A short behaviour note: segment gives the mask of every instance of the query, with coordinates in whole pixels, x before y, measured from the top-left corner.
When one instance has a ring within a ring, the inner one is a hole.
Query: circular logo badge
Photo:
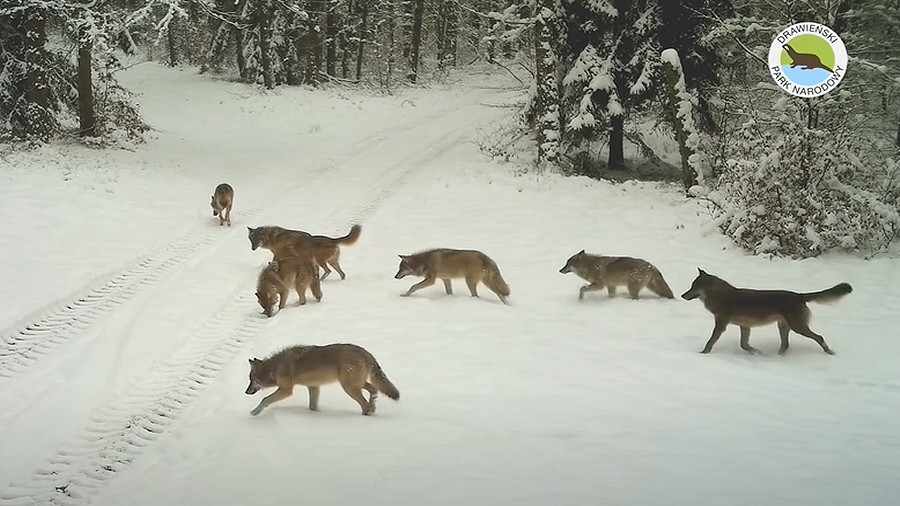
[[[800,97],[815,97],[823,95],[835,89],[846,73],[848,57],[845,45],[838,35],[828,27],[817,23],[803,22],[789,26],[777,34],[770,47],[768,61],[770,73],[776,84],[789,94]]]

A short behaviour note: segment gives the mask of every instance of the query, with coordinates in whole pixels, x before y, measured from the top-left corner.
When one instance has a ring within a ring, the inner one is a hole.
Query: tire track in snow
[[[54,454],[28,484],[17,484],[7,493],[0,492],[0,504],[19,505],[50,505],[69,506],[87,503],[107,481],[130,466],[150,444],[167,431],[253,336],[273,321],[262,318],[254,312],[248,313],[246,308],[254,306],[255,300],[241,291],[212,317],[192,332],[190,337],[151,373],[131,382],[126,398],[98,409],[74,441]],[[421,155],[407,158],[379,174],[359,192],[332,204],[333,211],[321,217],[326,221],[351,220],[360,221],[375,212],[380,204],[392,196],[399,187],[426,164],[459,144],[464,138],[463,129],[456,129],[444,135],[421,150]],[[355,153],[342,162],[341,167],[353,167],[355,158],[366,153]],[[307,187],[295,190],[284,197],[294,199],[311,189]],[[256,276],[254,272],[244,282],[250,284]],[[325,184],[322,178],[317,178],[318,184]],[[332,167],[328,174],[339,168]]]
[[[217,227],[204,230],[198,228],[191,230],[175,241],[158,248],[150,255],[130,264],[114,273],[105,276],[90,289],[78,292],[65,302],[58,303],[37,311],[20,323],[0,333],[0,383],[21,373],[51,351],[89,329],[96,322],[141,292],[144,287],[154,284],[164,275],[181,265],[204,248],[213,244],[219,236]],[[335,158],[331,157],[310,172],[303,173],[302,182],[304,186],[327,180],[329,175],[337,169]],[[384,140],[385,132],[375,132],[367,135],[346,148],[351,152],[364,151]],[[434,112],[426,117],[407,122],[391,129],[389,134],[394,135],[411,130],[424,121],[438,118],[452,108],[448,106]],[[242,220],[251,220],[262,213],[261,207],[241,210]],[[289,192],[274,200],[276,204],[296,196]],[[270,192],[276,195],[283,192]]]
[[[111,275],[105,276],[106,280],[98,282],[91,288],[71,297],[69,302],[58,303],[37,312],[27,319],[28,323],[18,325],[0,334],[0,381],[16,376],[55,348],[74,338],[139,293],[143,288],[156,282],[165,274],[183,264],[195,253],[216,241],[218,234],[211,229],[200,233],[195,229],[183,235],[173,242],[158,248],[151,254]],[[254,217],[261,209],[250,209],[241,213]]]

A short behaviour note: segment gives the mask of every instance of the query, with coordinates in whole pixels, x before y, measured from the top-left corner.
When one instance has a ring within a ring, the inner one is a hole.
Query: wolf
[[[289,291],[293,286],[299,297],[299,305],[306,305],[306,289],[310,290],[317,301],[321,301],[323,295],[316,265],[310,259],[296,256],[270,262],[262,270],[258,277],[256,296],[259,304],[268,318],[275,315],[276,304],[279,311],[285,307]]]
[[[314,259],[318,267],[322,268],[324,272],[321,277],[323,280],[331,274],[330,266],[336,270],[342,280],[347,277],[340,265],[340,245],[352,245],[357,241],[361,234],[362,225],[354,224],[348,234],[342,237],[333,238],[321,235],[312,235],[304,231],[288,229],[276,226],[265,226],[254,228],[248,227],[248,237],[253,251],[261,247],[268,249],[273,253],[273,260],[291,256],[306,256]]]
[[[480,251],[439,248],[408,255],[399,255],[400,259],[399,269],[394,277],[399,280],[408,275],[425,276],[424,280],[411,286],[402,296],[409,296],[418,290],[433,285],[439,277],[442,281],[447,295],[452,295],[451,278],[464,278],[472,297],[478,297],[477,286],[479,280],[500,298],[502,303],[508,304],[507,298],[510,294],[510,289],[500,272],[496,262]]]
[[[569,258],[566,263],[558,272],[565,274],[573,272],[590,283],[579,288],[579,300],[583,299],[586,292],[600,290],[605,287],[610,297],[615,295],[617,286],[625,285],[632,299],[638,299],[639,293],[645,287],[661,297],[670,299],[674,299],[674,294],[658,269],[645,260],[631,257],[605,256],[599,256],[587,254],[584,249]]]
[[[715,322],[712,334],[701,353],[708,354],[729,324],[737,324],[741,329],[740,347],[749,353],[758,353],[757,349],[749,345],[750,328],[777,322],[781,340],[781,345],[778,354],[783,355],[789,348],[788,335],[791,330],[815,341],[825,353],[833,355],[834,351],[827,345],[823,337],[812,331],[808,326],[811,314],[806,302],[830,303],[836,301],[853,291],[849,283],[840,283],[828,289],[816,292],[800,293],[784,290],[757,290],[742,288],[737,288],[720,278],[709,274],[698,268],[699,274],[688,291],[681,295],[686,300],[700,298],[707,310],[713,314]]]
[[[211,206],[213,210],[213,216],[218,216],[220,221],[220,226],[226,223],[231,226],[230,212],[232,208],[234,196],[233,188],[228,183],[220,183],[215,189],[214,193],[211,197]]]
[[[320,385],[339,382],[346,393],[358,403],[364,416],[375,413],[375,402],[379,391],[396,401],[401,396],[396,386],[389,380],[373,355],[362,347],[351,344],[330,344],[322,346],[299,345],[284,349],[265,359],[253,358],[249,360],[250,365],[249,384],[245,393],[251,396],[262,388],[277,387],[276,391],[264,398],[250,413],[254,416],[273,403],[291,396],[295,385],[303,385],[309,389],[309,410],[318,411]],[[369,392],[369,399],[365,398],[362,393],[363,388]]]

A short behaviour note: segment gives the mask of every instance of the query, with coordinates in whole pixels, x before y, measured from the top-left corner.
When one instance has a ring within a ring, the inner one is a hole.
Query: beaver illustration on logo
[[[834,70],[824,65],[818,55],[810,53],[797,53],[789,44],[785,44],[782,46],[792,60],[791,68],[801,66],[804,70],[820,68],[832,73],[834,72]]]

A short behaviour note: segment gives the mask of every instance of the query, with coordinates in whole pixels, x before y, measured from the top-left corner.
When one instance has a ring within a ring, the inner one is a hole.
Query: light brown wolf
[[[824,303],[833,302],[852,292],[852,287],[846,283],[841,283],[831,288],[816,292],[800,293],[784,290],[757,290],[734,287],[724,280],[698,269],[699,273],[689,290],[681,296],[688,301],[699,297],[707,310],[714,315],[715,322],[712,334],[701,353],[709,353],[716,342],[729,324],[737,324],[741,329],[740,347],[750,353],[758,353],[757,349],[749,345],[750,328],[777,322],[781,340],[781,344],[778,354],[783,355],[789,347],[788,336],[790,330],[813,340],[828,354],[834,354],[822,337],[811,330],[808,326],[811,314],[806,302],[815,302]]]
[[[265,359],[250,358],[249,384],[245,393],[251,396],[261,389],[275,386],[278,390],[266,396],[250,413],[257,416],[267,406],[291,396],[295,385],[303,385],[309,389],[309,410],[318,411],[320,385],[339,382],[346,393],[359,404],[363,415],[372,415],[375,411],[375,403],[379,390],[393,400],[399,400],[400,393],[394,384],[389,380],[373,355],[362,347],[351,344],[331,344],[323,346],[310,346],[304,345],[289,347]],[[369,392],[369,399],[365,398],[362,393],[363,388]]]
[[[298,295],[299,301],[298,305],[303,305],[307,303],[306,290],[310,290],[317,301],[321,301],[322,293],[316,265],[310,259],[295,256],[269,262],[262,270],[258,277],[256,296],[259,303],[267,317],[272,317],[276,312],[276,304],[279,311],[285,307],[290,289],[294,288]]]
[[[400,265],[394,279],[400,279],[408,275],[425,276],[424,280],[411,286],[402,296],[409,296],[418,290],[433,285],[437,279],[442,279],[447,296],[452,294],[451,278],[464,278],[472,297],[478,297],[477,284],[481,282],[497,295],[504,304],[508,304],[507,298],[510,294],[509,287],[503,278],[497,265],[490,257],[480,251],[439,248],[408,255],[400,255]]]
[[[317,266],[322,268],[324,272],[320,279],[324,279],[332,272],[329,266],[333,267],[344,280],[346,276],[340,265],[340,245],[353,245],[361,235],[361,225],[354,224],[348,234],[342,237],[333,238],[321,235],[312,235],[304,231],[287,229],[276,226],[265,226],[254,228],[248,227],[248,237],[251,243],[251,249],[255,251],[259,246],[268,249],[273,253],[274,260],[291,256],[304,256],[314,259]]]
[[[214,193],[211,197],[211,206],[213,210],[213,216],[218,216],[220,221],[220,226],[227,222],[228,226],[231,226],[230,212],[232,208],[234,196],[233,188],[228,183],[220,183],[215,189]]]
[[[658,269],[645,260],[631,257],[607,256],[599,256],[588,254],[582,250],[567,260],[566,264],[558,271],[563,274],[573,272],[590,283],[579,288],[579,300],[583,299],[586,292],[595,291],[606,288],[610,298],[615,295],[617,286],[626,286],[632,299],[637,299],[642,288],[647,288],[661,297],[673,299],[674,295]]]

